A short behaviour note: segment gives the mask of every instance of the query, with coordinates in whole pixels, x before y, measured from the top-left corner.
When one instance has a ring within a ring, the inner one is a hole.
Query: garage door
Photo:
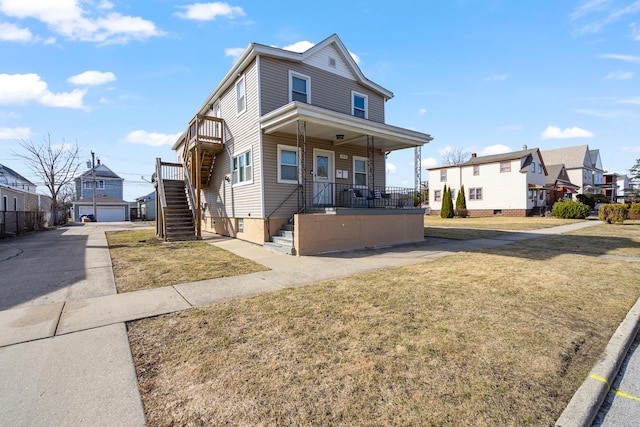
[[[125,221],[125,207],[97,207],[97,216],[98,222],[108,222]],[[93,207],[83,207],[81,206],[79,210],[80,215],[86,215],[93,214]]]

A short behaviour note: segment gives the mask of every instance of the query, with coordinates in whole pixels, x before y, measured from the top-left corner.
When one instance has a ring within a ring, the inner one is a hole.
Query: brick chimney
[[[471,158],[476,158],[477,156],[477,154],[476,153],[472,153],[471,156]]]

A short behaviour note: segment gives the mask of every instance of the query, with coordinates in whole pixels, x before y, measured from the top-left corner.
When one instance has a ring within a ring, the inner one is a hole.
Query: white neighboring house
[[[467,210],[468,215],[473,217],[500,215],[509,216],[525,216],[541,214],[541,208],[546,206],[545,180],[547,173],[539,148],[529,149],[525,147],[520,151],[488,156],[478,157],[473,153],[469,161],[459,165],[443,166],[429,169],[429,200],[432,214],[439,215],[442,207],[442,191],[445,185],[451,189],[454,206],[459,189],[464,185]]]
[[[628,176],[623,174],[620,174],[613,172],[604,173],[604,181],[603,190],[606,197],[613,203],[626,203],[625,190],[630,190],[630,182]]]
[[[602,194],[604,183],[603,177],[604,173],[600,156],[599,150],[590,150],[588,145],[577,146],[541,151],[542,156],[547,165],[553,165],[564,164],[570,182],[579,187],[577,193],[573,194],[574,200],[578,194]]]

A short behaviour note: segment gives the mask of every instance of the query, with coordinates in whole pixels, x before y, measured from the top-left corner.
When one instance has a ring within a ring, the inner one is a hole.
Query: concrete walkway
[[[545,235],[562,233],[598,224],[597,220],[528,232],[511,233],[496,238],[459,241],[431,238],[415,244],[306,257],[291,257],[242,241],[207,234],[205,241],[269,267],[269,271],[116,295],[105,231],[135,227],[133,223],[75,225],[54,231],[44,232],[0,243],[0,376],[3,380],[0,386],[0,419],[11,425],[106,425],[135,426],[144,425],[145,419],[124,322],[217,303],[226,300],[371,271],[418,263],[463,251],[494,247]]]

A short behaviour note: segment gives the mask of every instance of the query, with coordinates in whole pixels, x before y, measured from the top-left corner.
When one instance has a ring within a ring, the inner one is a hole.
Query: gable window
[[[96,180],[96,189],[104,189],[105,187],[105,182],[102,180]],[[93,189],[93,181],[91,180],[86,180],[88,181],[84,181],[85,187],[85,189]]]
[[[368,99],[367,95],[353,91],[352,92],[352,113],[354,116],[367,119],[368,117]]]
[[[542,169],[542,165],[540,162],[538,165],[538,173],[541,174],[543,173]]]
[[[299,182],[298,177],[298,159],[299,157],[295,147],[285,146],[279,145],[277,149],[278,153],[278,173],[277,182],[282,183],[289,183],[296,184]]]
[[[473,168],[473,174],[474,176],[478,176],[479,174],[479,165],[474,165]]]
[[[446,182],[447,180],[447,171],[448,170],[444,169],[440,171],[440,181],[442,182]]]
[[[507,161],[503,162],[500,162],[500,172],[502,173],[511,171],[511,162]]]
[[[246,111],[246,94],[245,79],[243,75],[236,84],[235,89],[236,87],[237,110],[237,114],[240,114]]]
[[[481,187],[479,188],[470,188],[469,191],[469,200],[482,200],[482,189]]]
[[[310,92],[311,78],[305,75],[291,71],[289,71],[289,101],[298,101],[310,104],[311,100]]]
[[[434,193],[434,201],[439,202],[437,201],[441,201],[441,190],[435,190]]]
[[[534,173],[536,172],[536,166],[535,162],[532,162],[531,167],[531,172]]]
[[[356,186],[367,186],[368,180],[367,165],[369,161],[365,158],[353,156],[353,184]]]
[[[233,158],[233,184],[237,184],[250,182],[252,179],[252,160],[251,151],[247,151]]]

